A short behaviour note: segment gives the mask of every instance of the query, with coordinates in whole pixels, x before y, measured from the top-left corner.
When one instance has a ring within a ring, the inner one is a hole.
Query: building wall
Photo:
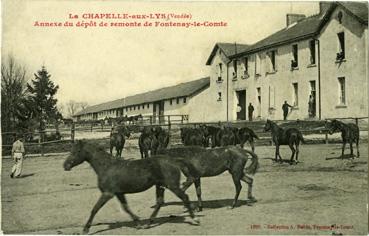
[[[203,101],[199,103],[207,103],[207,109],[209,113],[205,121],[213,122],[214,121],[226,121],[227,119],[227,64],[228,60],[220,49],[218,49],[214,57],[210,66],[210,86],[207,92],[208,96],[203,98],[208,101]],[[219,74],[218,69],[218,65],[222,62],[222,72],[220,75],[222,79],[221,82],[218,82],[218,78]],[[218,100],[219,96],[219,91],[221,94],[221,100]]]
[[[233,79],[234,68],[233,63],[229,63],[228,75],[231,80],[229,88],[228,112],[231,120],[236,120],[237,99],[236,91],[246,89],[246,107],[251,102],[255,109],[253,115],[255,119],[258,115],[258,109],[261,109],[261,119],[283,119],[282,105],[286,100],[290,105],[294,105],[294,94],[293,83],[298,83],[298,104],[293,107],[287,119],[309,119],[308,108],[309,96],[311,92],[311,82],[315,80],[316,100],[316,118],[319,118],[319,92],[318,69],[318,42],[315,40],[316,63],[312,65],[310,61],[310,42],[313,38],[258,52],[259,53],[248,55],[248,72],[249,76],[246,80],[240,77],[244,74],[243,58],[238,58],[237,69],[237,77]],[[361,24],[350,15],[343,13],[343,24],[338,23],[337,14],[340,9],[336,9],[327,25],[319,35],[321,64],[321,118],[338,117],[352,117],[367,116],[368,112],[367,70],[368,66],[367,49],[367,27]],[[338,48],[338,38],[337,33],[345,31],[345,42],[346,60],[341,63],[336,63],[336,55]],[[346,106],[339,106],[339,88],[338,77],[345,77],[346,85]],[[291,70],[292,50],[292,44],[298,44],[298,69]],[[267,53],[276,49],[276,70],[272,72]],[[261,57],[260,73],[256,76],[256,67],[255,63],[257,54]],[[261,88],[261,106],[258,105],[257,88]]]
[[[368,39],[367,26],[363,25],[354,18],[339,7],[333,13],[329,22],[323,29],[319,38],[321,47],[321,70],[322,78],[321,82],[322,90],[322,118],[343,117],[356,117],[368,115],[368,86],[367,41]],[[336,54],[338,51],[338,38],[337,33],[344,32],[345,36],[345,60],[340,63],[336,62]],[[346,97],[346,104],[339,104],[339,88],[338,77],[345,77]],[[339,11],[343,13],[342,24],[339,23],[337,16]]]
[[[237,104],[236,91],[242,90],[246,89],[246,107],[251,102],[255,109],[253,113],[253,118],[258,118],[259,111],[262,119],[268,118],[273,119],[283,119],[282,105],[286,100],[290,105],[294,105],[294,92],[293,83],[297,83],[298,87],[297,105],[294,106],[291,113],[289,114],[288,119],[303,119],[308,118],[308,106],[309,96],[311,92],[310,85],[310,81],[316,81],[317,86],[318,72],[316,64],[312,65],[310,62],[310,50],[309,45],[310,39],[258,52],[257,54],[252,54],[248,56],[248,71],[249,77],[245,79],[241,77],[244,75],[243,57],[238,59],[237,73],[237,77],[233,79],[234,66],[230,63],[229,74],[232,78],[229,90],[230,97],[229,102],[229,111],[232,120],[236,120],[236,110]],[[292,44],[298,44],[298,68],[291,70],[292,51]],[[269,51],[276,51],[275,62],[275,70],[273,70],[268,55]],[[256,55],[260,56],[260,68],[258,75],[256,72]],[[261,101],[260,106],[258,100],[258,88],[260,88],[261,94]],[[317,53],[317,44],[315,47]],[[318,96],[316,102],[318,105]]]

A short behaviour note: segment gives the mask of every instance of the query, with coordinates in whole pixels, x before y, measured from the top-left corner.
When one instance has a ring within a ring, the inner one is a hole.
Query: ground
[[[250,207],[246,203],[247,186],[243,185],[240,197],[241,201],[236,209],[228,209],[234,195],[234,187],[230,175],[226,173],[216,177],[202,179],[202,188],[204,211],[196,213],[201,222],[200,226],[191,225],[188,214],[183,212],[182,204],[172,193],[166,191],[166,204],[160,211],[158,217],[150,229],[136,229],[128,215],[121,210],[117,200],[113,199],[105,205],[95,217],[89,233],[100,234],[225,234],[301,234],[327,234],[338,233],[367,235],[367,215],[368,173],[367,169],[368,147],[364,142],[360,147],[361,157],[357,159],[337,159],[341,152],[339,144],[302,145],[298,165],[280,164],[272,162],[274,146],[256,146],[256,152],[260,159],[261,168],[255,177],[253,192],[258,201]],[[55,156],[33,157],[25,160],[24,165],[23,178],[12,179],[8,176],[12,165],[12,159],[2,159],[2,229],[4,233],[19,234],[77,234],[81,232],[92,208],[101,193],[96,187],[96,175],[88,164],[84,163],[68,172],[63,170],[62,165],[67,153]],[[127,195],[128,202],[132,210],[144,220],[150,216],[155,200],[155,189],[152,188],[145,192]],[[129,144],[122,154],[127,158],[139,158],[139,150]],[[193,186],[188,191],[191,200],[196,204],[196,196]],[[282,147],[281,155],[288,160],[290,152],[287,147]]]

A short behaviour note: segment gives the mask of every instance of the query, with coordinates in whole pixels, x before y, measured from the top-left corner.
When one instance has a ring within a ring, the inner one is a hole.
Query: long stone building
[[[368,111],[368,2],[321,2],[319,14],[308,16],[297,14],[286,14],[286,27],[267,37],[251,45],[231,43],[216,43],[207,60],[206,65],[210,67],[209,77],[105,103],[89,107],[75,116],[79,120],[93,119],[97,120],[109,117],[130,116],[139,114],[152,116],[165,115],[187,115],[190,122],[208,122],[245,120],[249,115],[247,107],[250,103],[254,106],[253,119],[283,119],[282,105],[286,100],[292,107],[287,119],[318,119],[352,117],[368,117]]]

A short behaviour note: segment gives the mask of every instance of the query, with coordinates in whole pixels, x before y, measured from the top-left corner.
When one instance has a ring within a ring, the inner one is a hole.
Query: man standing
[[[287,119],[287,116],[289,112],[289,107],[293,107],[287,103],[287,102],[286,100],[282,106],[283,114],[284,121],[285,120]]]
[[[25,154],[25,151],[23,143],[23,138],[21,134],[18,134],[17,136],[17,140],[13,143],[12,150],[12,157],[15,162],[15,164],[13,165],[10,177],[12,178],[15,177],[17,178],[20,177],[22,171],[24,154]]]
[[[249,121],[252,121],[254,108],[252,104],[253,103],[249,103],[248,109],[248,113]]]

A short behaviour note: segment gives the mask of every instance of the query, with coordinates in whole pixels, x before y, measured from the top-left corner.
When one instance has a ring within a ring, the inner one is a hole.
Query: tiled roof
[[[201,79],[179,84],[174,86],[167,87],[143,93],[112,101],[103,103],[88,107],[85,109],[77,113],[75,116],[79,116],[85,114],[92,113],[124,107],[125,107],[158,101],[173,98],[179,97],[190,96],[199,91],[209,86],[210,84],[210,78],[206,77]]]
[[[368,24],[368,2],[364,1],[360,2],[338,2],[338,4],[345,8],[359,19],[359,20],[363,22],[361,23]]]
[[[242,52],[248,49],[249,47],[250,46],[246,44],[228,43],[216,43],[206,63],[206,65],[210,65],[212,60],[216,53],[219,48],[224,54],[228,58],[240,52]]]
[[[337,2],[339,3],[332,2],[332,3],[328,10],[324,11],[319,14],[315,15],[302,19],[295,23],[283,29],[278,31],[271,35],[261,40],[242,51],[235,54],[230,57],[235,58],[241,56],[245,54],[253,53],[261,50],[278,46],[287,43],[311,37],[318,34],[329,18],[334,9],[339,5],[340,5],[351,14],[358,18],[362,23],[367,24],[368,20],[368,2]]]

